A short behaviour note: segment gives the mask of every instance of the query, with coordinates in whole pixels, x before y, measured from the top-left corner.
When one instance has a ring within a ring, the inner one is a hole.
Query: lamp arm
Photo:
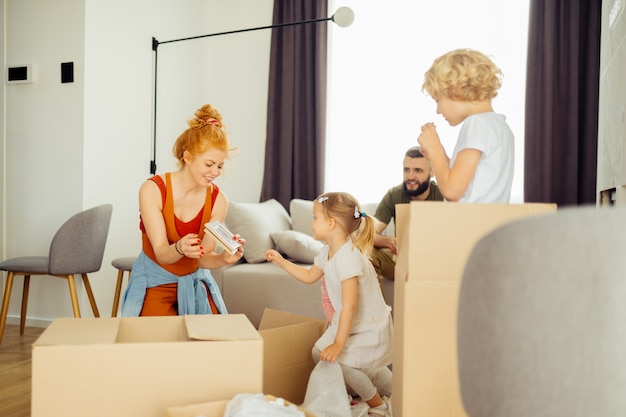
[[[264,26],[228,31],[176,39],[160,42],[156,38],[152,37],[152,50],[154,51],[153,92],[153,130],[152,134],[153,138],[153,154],[150,163],[150,173],[156,175],[156,135],[157,93],[157,65],[158,45],[209,37],[246,32],[266,29],[270,29],[318,22],[333,21],[342,27],[346,27],[350,25],[354,19],[354,15],[351,9],[347,7],[342,7],[337,10],[334,16],[294,22],[275,24]]]
[[[293,22],[276,24],[258,27],[235,30],[215,33],[196,36],[176,39],[160,42],[153,38],[157,45],[171,43],[177,42],[208,37],[216,36],[239,33],[258,30],[269,29],[290,26],[311,23],[322,22],[327,21],[332,19],[332,17],[328,17],[322,18]],[[156,48],[153,44],[153,50],[156,50]]]

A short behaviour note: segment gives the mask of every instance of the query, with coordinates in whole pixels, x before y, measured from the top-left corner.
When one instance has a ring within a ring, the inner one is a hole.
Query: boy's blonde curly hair
[[[436,59],[425,74],[425,80],[421,89],[435,99],[444,96],[457,101],[477,101],[490,100],[497,96],[497,91],[501,86],[501,82],[503,75],[500,69],[483,53],[469,49],[456,49],[445,54]]]

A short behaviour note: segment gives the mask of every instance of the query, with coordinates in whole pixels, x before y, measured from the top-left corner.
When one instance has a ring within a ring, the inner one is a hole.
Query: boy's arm
[[[457,156],[454,164],[451,169],[449,166],[450,160],[442,146],[434,124],[428,123],[422,127],[422,132],[418,138],[418,141],[422,148],[422,153],[430,160],[436,179],[439,190],[446,200],[451,201],[457,201],[463,197],[475,173],[479,162],[482,155],[481,151],[474,149],[463,149]]]
[[[462,198],[475,174],[479,162],[482,155],[481,151],[474,149],[463,149],[457,156],[453,166],[450,169],[447,164],[443,164],[439,167],[435,169],[435,165],[431,160],[439,189],[444,197],[449,201],[457,201]]]

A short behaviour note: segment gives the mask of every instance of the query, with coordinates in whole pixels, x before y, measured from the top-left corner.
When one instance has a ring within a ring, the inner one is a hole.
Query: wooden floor
[[[26,327],[24,335],[19,336],[19,325],[7,325],[0,346],[0,417],[30,417],[31,383],[31,345],[43,331],[45,328]]]

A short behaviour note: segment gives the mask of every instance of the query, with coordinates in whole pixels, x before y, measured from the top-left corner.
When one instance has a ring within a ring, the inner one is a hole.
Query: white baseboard
[[[46,328],[53,321],[49,319],[33,318],[27,318],[25,323],[27,327],[33,327]],[[7,316],[7,320],[6,323],[12,325],[20,325],[20,320],[19,316]]]

